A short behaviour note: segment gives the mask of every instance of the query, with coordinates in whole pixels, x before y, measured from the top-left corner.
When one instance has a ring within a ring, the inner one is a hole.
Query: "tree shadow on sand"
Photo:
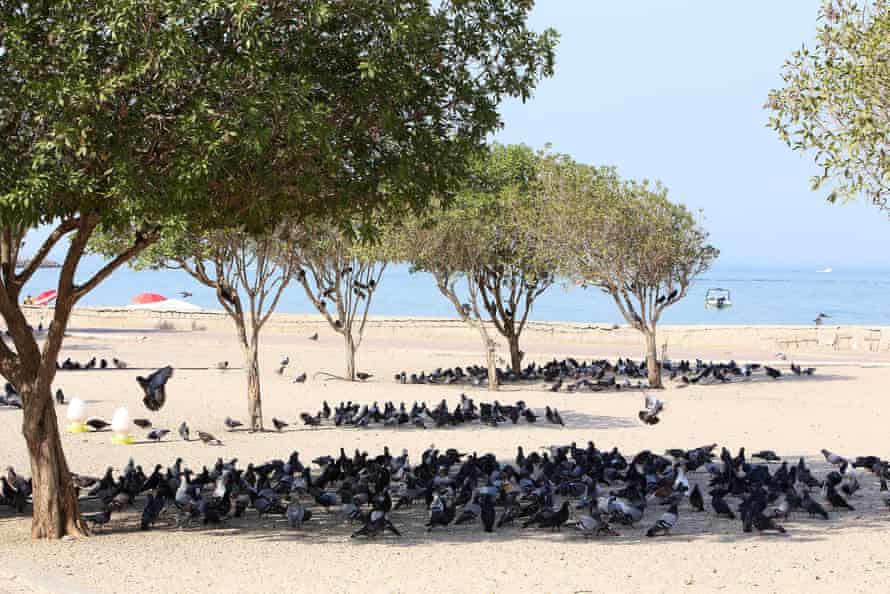
[[[351,542],[356,546],[414,547],[441,544],[460,544],[484,542],[499,543],[517,541],[558,542],[569,546],[599,544],[614,546],[684,543],[703,540],[717,544],[741,542],[780,542],[788,545],[829,540],[832,536],[848,532],[886,531],[890,522],[877,479],[869,474],[861,474],[862,489],[850,499],[856,511],[834,511],[826,504],[830,520],[809,518],[805,512],[797,511],[781,522],[788,534],[766,533],[744,533],[739,519],[718,518],[711,509],[707,474],[699,471],[689,475],[691,481],[699,484],[705,494],[705,512],[694,512],[685,500],[680,506],[679,520],[669,536],[647,538],[645,532],[667,509],[650,500],[642,520],[633,526],[612,525],[619,535],[586,538],[571,527],[576,517],[589,511],[576,509],[577,499],[572,499],[570,521],[559,531],[530,527],[523,530],[518,519],[514,525],[497,528],[494,533],[485,533],[478,520],[464,525],[440,528],[428,533],[425,527],[429,513],[423,501],[392,512],[392,522],[402,534],[399,538],[389,533],[375,538],[349,537],[361,524],[346,521],[334,506],[329,513],[305,496],[304,500],[312,510],[313,517],[299,529],[290,528],[282,516],[260,516],[252,509],[239,518],[230,518],[218,526],[204,526],[193,520],[178,528],[175,510],[170,506],[153,530],[179,533],[188,538],[223,537],[275,543],[295,543],[317,545]],[[97,538],[109,534],[130,534],[135,538],[146,535],[139,528],[142,498],[126,512],[116,513],[111,522],[97,533]],[[833,467],[812,458],[808,463],[817,476],[823,476]],[[99,502],[85,499],[82,503],[84,513],[99,510]],[[0,523],[15,514],[3,507],[0,511]],[[726,497],[735,512],[739,498]],[[821,502],[817,488],[812,495]],[[790,464],[797,457],[786,457]]]

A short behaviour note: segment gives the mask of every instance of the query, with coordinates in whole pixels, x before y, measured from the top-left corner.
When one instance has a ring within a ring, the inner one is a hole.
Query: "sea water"
[[[831,273],[809,269],[745,269],[719,265],[695,281],[685,299],[671,307],[663,314],[662,323],[715,325],[724,324],[812,324],[818,313],[828,314],[825,324],[890,325],[890,270],[860,270],[835,268]],[[190,302],[207,309],[221,309],[213,290],[199,284],[183,271],[137,271],[124,268],[117,271],[79,303],[85,306],[123,306],[129,304],[135,295],[142,292],[156,292],[171,298],[180,298],[179,291],[191,292]],[[389,265],[370,308],[371,315],[455,317],[455,313],[450,302],[440,295],[432,276],[424,273],[412,274],[406,265]],[[609,296],[594,288],[583,289],[567,283],[557,283],[538,299],[530,316],[531,320],[601,323],[625,323]],[[315,313],[299,284],[288,286],[277,311],[295,313]],[[43,269],[38,272],[26,288],[25,294],[35,295],[54,286],[59,270]],[[732,306],[719,310],[705,307],[705,296],[709,288],[721,288],[730,291]],[[82,280],[102,264],[91,258],[82,264],[78,280]]]

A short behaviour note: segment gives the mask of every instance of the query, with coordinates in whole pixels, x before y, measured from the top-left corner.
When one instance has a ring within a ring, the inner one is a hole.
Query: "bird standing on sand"
[[[98,418],[91,418],[84,423],[95,431],[102,431],[111,425],[110,423]]]
[[[161,440],[168,434],[171,430],[165,429],[158,428],[160,429],[155,429],[149,432],[147,436],[148,439],[157,442]]]
[[[289,426],[289,423],[286,422],[273,417],[272,422],[277,431],[280,432],[285,428]]]
[[[660,535],[668,535],[670,531],[676,524],[678,517],[678,511],[677,504],[673,502],[668,511],[664,513],[646,533],[646,537],[654,537]]]
[[[309,340],[317,341],[319,337],[318,333],[316,333],[308,337]]]
[[[134,425],[135,425],[141,429],[146,430],[144,429],[149,429],[152,427],[152,423],[150,420],[142,418],[137,418],[132,421]]]
[[[244,424],[237,420],[231,418],[227,416],[224,422],[229,431],[233,431],[239,427],[240,427]]]
[[[204,443],[208,445],[222,445],[221,441],[211,434],[203,431],[198,431],[198,436],[200,440]]]
[[[190,435],[190,431],[187,424],[184,420],[180,425],[178,429],[179,435],[183,441],[189,441]]]

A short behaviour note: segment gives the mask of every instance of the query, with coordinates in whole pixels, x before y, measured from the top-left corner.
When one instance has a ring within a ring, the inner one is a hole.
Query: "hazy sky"
[[[705,223],[721,252],[721,265],[763,267],[885,267],[890,261],[890,222],[885,214],[863,203],[832,207],[823,200],[828,191],[811,192],[812,157],[792,152],[765,125],[769,115],[762,107],[769,89],[781,85],[780,68],[792,51],[814,37],[819,0],[759,1],[732,5],[701,1],[621,1],[539,0],[531,21],[535,28],[553,27],[561,33],[555,77],[543,82],[533,99],[524,105],[515,101],[504,106],[505,129],[497,137],[502,142],[523,142],[538,148],[550,141],[555,149],[586,163],[615,165],[625,177],[660,179],[668,186],[674,199],[704,210]]]
[[[551,26],[561,33],[555,76],[543,82],[529,103],[509,102],[502,109],[506,125],[496,139],[506,143],[526,143],[538,149],[548,143],[584,163],[616,165],[624,177],[660,179],[671,189],[672,198],[704,212],[704,222],[722,253],[717,267],[786,268],[890,268],[890,221],[886,215],[862,202],[832,207],[823,200],[828,191],[811,192],[812,157],[792,152],[765,126],[769,115],[762,107],[770,88],[780,85],[779,69],[793,50],[814,37],[819,0],[758,1],[730,6],[722,2],[664,1],[540,0],[531,20],[536,30]]]

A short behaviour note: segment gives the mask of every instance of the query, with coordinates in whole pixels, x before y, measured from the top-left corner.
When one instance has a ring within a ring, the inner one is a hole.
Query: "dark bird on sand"
[[[781,461],[781,458],[777,455],[775,451],[771,450],[762,450],[751,454],[752,458],[758,458],[764,460],[768,462],[777,461]]]
[[[272,422],[277,431],[281,431],[285,428],[289,426],[289,423],[286,422],[273,417]]]
[[[111,425],[110,423],[98,418],[91,418],[84,423],[95,431],[102,431]]]
[[[772,367],[768,366],[764,366],[764,369],[767,375],[773,379],[778,379],[782,375],[781,371]]]
[[[149,419],[137,418],[133,420],[133,424],[142,429],[149,429],[152,427],[152,423]]]
[[[173,368],[169,365],[154,372],[147,377],[140,376],[136,378],[145,395],[143,399],[144,404],[150,411],[158,411],[164,406],[166,399],[166,383],[173,374]]]
[[[187,424],[184,420],[178,428],[178,432],[181,439],[185,441],[189,441],[190,435],[190,431]]]
[[[356,376],[360,381],[365,381],[373,377],[373,375],[365,372],[358,372],[357,371]]]
[[[94,530],[103,526],[109,522],[111,517],[111,508],[109,505],[105,505],[102,511],[97,513],[82,516],[82,519]]]
[[[243,423],[237,420],[233,419],[227,416],[224,423],[229,430],[232,431],[243,425]]]
[[[303,383],[305,382],[307,378],[307,374],[304,372],[294,377],[293,383]]]
[[[678,516],[678,511],[677,504],[673,502],[668,511],[664,513],[654,525],[647,530],[646,535],[648,537],[653,537],[661,535],[667,535],[677,522]]]
[[[775,519],[768,517],[761,513],[756,513],[753,517],[753,525],[759,532],[770,531],[775,531],[783,534],[787,532],[784,527],[776,522]]]
[[[822,505],[811,498],[809,492],[805,491],[803,498],[801,502],[801,507],[811,516],[809,517],[819,516],[826,520],[829,520],[829,515]]]
[[[704,503],[702,494],[698,484],[695,484],[689,496],[689,500],[690,504],[694,510],[699,512],[704,511]]]
[[[853,511],[856,509],[848,503],[840,493],[839,494],[833,485],[829,484],[826,487],[826,498],[834,509],[847,509]]]
[[[60,389],[58,389],[55,394],[55,397],[56,403],[60,405],[65,404],[65,399],[63,391]]]
[[[319,337],[318,333],[316,333],[308,337],[309,340],[317,341]]]
[[[211,434],[203,431],[198,431],[198,436],[201,441],[206,444],[211,445],[222,445],[221,441]]]
[[[149,432],[147,436],[148,439],[154,441],[159,441],[163,439],[166,435],[170,433],[170,430],[166,429],[162,429],[158,428],[160,429],[155,429]]]
[[[726,501],[721,496],[713,496],[711,502],[713,509],[719,517],[725,517],[732,520],[735,519],[735,515],[730,508]]]

